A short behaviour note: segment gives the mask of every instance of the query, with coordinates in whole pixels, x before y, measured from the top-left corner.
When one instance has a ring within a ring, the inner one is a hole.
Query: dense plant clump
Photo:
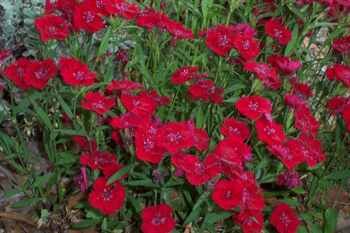
[[[123,0],[46,0],[43,14],[35,19],[38,53],[34,56],[12,56],[11,51],[3,50],[0,55],[1,73],[0,92],[11,107],[1,116],[1,122],[9,119],[17,134],[1,133],[1,147],[10,165],[20,173],[32,172],[30,157],[13,157],[15,153],[31,154],[16,146],[16,138],[22,143],[32,136],[40,140],[39,153],[47,162],[49,168],[33,176],[20,191],[29,196],[26,203],[54,211],[66,201],[67,196],[82,192],[83,197],[75,207],[79,210],[80,221],[70,221],[72,229],[95,226],[103,232],[141,232],[145,233],[192,232],[243,232],[247,233],[274,232],[284,233],[313,232],[323,224],[326,229],[334,229],[332,209],[313,208],[314,201],[321,199],[321,184],[336,161],[341,161],[349,151],[350,113],[350,68],[349,64],[350,40],[348,28],[350,8],[349,1],[192,1],[148,1],[130,2]],[[324,43],[317,44],[318,32],[325,28],[332,31]],[[25,137],[19,125],[27,123],[29,118],[35,133],[30,128]],[[315,57],[310,52],[312,44],[321,51]],[[62,178],[68,178],[68,184],[62,184]],[[327,214],[323,221],[322,210]]]

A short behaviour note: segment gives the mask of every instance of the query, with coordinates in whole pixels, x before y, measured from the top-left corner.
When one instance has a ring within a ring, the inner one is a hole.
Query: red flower
[[[202,74],[197,71],[199,71],[199,67],[197,66],[185,66],[176,70],[172,75],[171,79],[171,83],[175,85],[181,85],[192,79],[197,78],[205,78],[209,75],[205,74]]]
[[[204,79],[200,79],[189,87],[188,91],[192,99],[196,100],[200,100],[213,103],[216,104],[220,104],[224,101],[223,100],[224,89],[222,88],[217,87],[212,80]]]
[[[326,159],[321,143],[319,140],[310,136],[305,135],[301,134],[298,139],[294,140],[292,140],[293,146],[291,146],[291,150],[293,150],[293,153],[298,153],[302,155],[303,159],[308,165],[309,167],[313,167],[315,166]]]
[[[269,99],[265,98],[261,96],[248,96],[244,97],[241,97],[235,104],[235,106],[240,113],[244,116],[251,120],[255,120],[259,118],[264,115],[271,115],[272,108],[272,104]]]
[[[95,179],[92,192],[89,195],[88,200],[90,205],[94,208],[99,210],[102,214],[109,215],[117,213],[123,205],[126,198],[126,194],[124,188],[120,183],[116,182],[113,184],[107,186],[107,179],[102,177]]]
[[[108,177],[112,175],[122,168],[122,165],[118,163],[115,155],[111,153],[107,152],[95,151],[90,152],[92,153],[85,152],[87,153],[83,153],[80,157],[80,162],[82,165],[90,167],[93,170],[101,170],[106,177]]]
[[[198,151],[204,151],[208,149],[209,141],[210,140],[208,135],[206,131],[203,129],[197,128],[193,128],[193,132],[194,146]]]
[[[148,123],[151,119],[148,117],[140,116],[131,112],[126,112],[128,113],[125,113],[120,116],[114,117],[110,119],[109,124],[111,126],[115,129],[119,129],[134,128],[140,127]]]
[[[287,139],[283,130],[283,126],[273,121],[268,120],[265,118],[261,118],[256,121],[256,125],[257,136],[259,140],[269,145],[278,144],[284,143],[283,142]]]
[[[43,15],[43,16],[36,18],[34,23],[37,31],[40,33],[40,39],[44,42],[46,42],[50,40],[63,40],[68,37],[70,32],[68,23],[65,19],[59,16],[53,15]]]
[[[295,122],[294,124],[295,128],[300,130],[303,134],[315,136],[317,135],[319,127],[320,126],[318,121],[317,120],[313,115],[310,109],[304,105],[302,105],[295,109]]]
[[[83,30],[92,33],[102,30],[105,26],[105,23],[102,17],[98,14],[98,10],[94,4],[88,2],[84,2],[75,7],[74,11],[73,20],[73,24],[76,29],[81,30]]]
[[[154,113],[157,107],[157,103],[155,99],[150,94],[146,92],[142,92],[137,95],[132,95],[128,93],[124,92],[121,96],[120,98],[121,102],[127,111],[142,117],[146,117],[147,118],[151,117]]]
[[[113,15],[117,15],[125,19],[130,20],[134,19],[140,12],[138,5],[126,2],[123,0],[106,0],[106,6],[105,8],[108,13]]]
[[[250,132],[248,127],[247,124],[241,121],[239,121],[233,118],[226,118],[221,126],[220,130],[221,134],[225,136],[226,137],[234,136],[239,138],[243,141],[248,139],[250,135]]]
[[[140,160],[151,163],[156,164],[158,164],[163,158],[165,154],[165,150],[161,148],[157,145],[156,136],[159,129],[160,125],[155,123],[151,123],[145,125],[141,127],[136,128],[135,133],[135,141],[136,157]]]
[[[347,105],[343,112],[342,113],[343,118],[347,129],[350,133],[350,105]]]
[[[220,173],[221,169],[220,165],[217,161],[215,157],[212,155],[207,156],[203,161],[200,161],[198,157],[193,155],[187,154],[180,154],[172,155],[171,159],[172,163],[176,168],[180,169],[185,172],[186,178],[189,183],[195,186],[203,185]]]
[[[301,97],[300,96],[300,95],[288,93],[284,95],[284,102],[289,106],[296,109],[297,108],[300,106],[305,106],[307,105],[307,101]]]
[[[292,93],[296,95],[298,95],[298,97],[305,100],[314,95],[311,88],[309,84],[305,83],[299,82],[295,79],[291,79],[290,82],[292,86]]]
[[[125,79],[123,80],[112,80],[107,86],[106,90],[110,92],[115,91],[127,91],[131,90],[142,89],[143,87],[144,86],[140,83]]]
[[[77,5],[77,1],[75,0],[46,0],[45,3],[45,14],[50,14],[58,12],[60,14],[66,19],[69,21],[71,20],[75,6]]]
[[[105,96],[99,92],[97,92],[89,91],[89,93],[88,91],[82,100],[81,101],[81,107],[87,110],[92,111],[100,115],[103,115],[111,109],[111,108],[115,106],[115,102],[114,99]]]
[[[263,228],[264,222],[264,220],[262,212],[257,211],[253,211],[245,210],[247,211],[242,211],[238,214],[233,217],[234,222],[239,225],[240,225],[243,232],[244,233],[261,233]]]
[[[95,140],[90,140],[86,137],[78,135],[76,135],[72,137],[72,141],[79,146],[81,150],[86,151],[88,151],[93,152],[97,150],[97,145]]]
[[[287,45],[291,39],[292,35],[290,30],[285,26],[282,23],[279,19],[275,19],[271,18],[266,22],[264,27],[265,29],[265,33],[272,38],[276,40],[279,44],[283,45]]]
[[[268,62],[274,67],[284,74],[287,75],[293,74],[294,73],[299,69],[301,68],[302,64],[299,60],[293,60],[289,57],[278,55],[272,55],[268,57]]]
[[[44,89],[47,85],[49,80],[55,77],[57,72],[57,68],[52,59],[45,59],[47,60],[37,61],[31,61],[26,70],[26,74],[24,77],[24,82],[26,82],[28,86],[40,90]]]
[[[176,222],[175,221],[172,214],[172,208],[166,204],[162,204],[154,206],[146,207],[142,210],[141,215],[142,222],[141,229],[143,233],[170,233],[175,227]]]
[[[342,54],[350,53],[350,35],[348,35],[334,40],[332,46],[335,51],[339,53],[344,53]]]
[[[206,40],[205,42],[208,48],[218,55],[221,56],[227,56],[231,50],[234,46],[234,34],[232,29],[230,26],[222,25],[217,25],[217,26],[210,28],[206,33]]]
[[[143,27],[149,30],[155,28],[153,27],[158,27],[162,28],[164,27],[164,23],[168,18],[167,16],[162,13],[150,8],[144,10],[137,15],[136,20],[136,24],[141,27]]]
[[[343,112],[344,108],[348,105],[350,106],[350,98],[348,97],[339,96],[335,96],[328,100],[327,104],[327,108],[334,113],[339,113]]]
[[[329,80],[336,80],[342,82],[345,86],[350,87],[350,66],[349,66],[342,64],[336,64],[331,67],[330,67],[326,70],[326,74]]]
[[[237,36],[236,35],[233,39],[233,45],[243,59],[247,61],[256,58],[260,53],[260,45],[259,41],[252,37],[245,34]]]
[[[172,20],[169,19],[164,22],[166,30],[174,37],[174,40],[178,40],[185,39],[191,40],[194,39],[193,31],[185,27],[182,23]]]
[[[232,169],[241,169],[243,165],[243,162],[251,159],[252,155],[250,147],[246,144],[239,138],[234,136],[232,136],[224,139],[220,141],[213,152],[217,159],[222,162],[224,166],[229,167]]]
[[[239,204],[241,200],[240,198],[242,194],[243,184],[240,180],[237,179],[233,180],[229,180],[221,179],[221,180],[217,182],[215,186],[211,197],[214,202],[221,208],[225,210],[231,210],[237,207],[238,207]]]
[[[13,63],[7,67],[6,67],[4,71],[4,76],[5,74],[6,78],[13,82],[17,87],[23,90],[26,90],[30,88],[30,85],[27,84],[24,79],[26,74],[26,70],[27,70],[29,65],[31,64],[31,60],[24,58],[20,58]]]
[[[279,89],[281,85],[281,82],[278,74],[274,68],[269,66],[269,65],[262,63],[258,63],[254,61],[249,61],[244,64],[244,68],[246,71],[254,73],[263,83],[265,86],[274,90]]]
[[[290,208],[287,204],[281,203],[276,206],[273,211],[271,215],[269,220],[272,225],[274,226],[278,233],[296,233],[299,225],[300,221],[294,210]]]
[[[284,166],[290,170],[297,166],[303,162],[304,162],[304,158],[300,152],[301,151],[299,151],[295,149],[300,147],[300,146],[298,142],[294,140],[288,140],[288,141],[278,144],[272,144],[267,146],[268,150],[282,162]]]
[[[96,77],[96,73],[90,71],[87,65],[74,58],[66,58],[62,57],[59,62],[60,68],[60,73],[65,84],[73,86],[88,86],[92,85],[95,81]]]
[[[156,139],[159,146],[165,149],[170,153],[174,154],[183,150],[189,149],[190,148],[194,146],[195,142],[193,136],[193,132],[192,127],[190,122],[184,121],[182,122],[171,122],[167,123],[160,127],[159,132],[158,130]]]

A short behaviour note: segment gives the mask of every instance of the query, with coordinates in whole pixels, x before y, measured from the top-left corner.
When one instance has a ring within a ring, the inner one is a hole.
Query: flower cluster
[[[232,214],[232,221],[240,226],[244,233],[258,233],[264,230],[265,206],[264,191],[259,182],[259,175],[249,168],[255,160],[256,146],[262,147],[280,167],[274,177],[279,188],[292,189],[303,185],[299,172],[300,167],[313,168],[325,161],[326,157],[319,135],[320,123],[310,104],[314,91],[310,85],[299,78],[299,72],[303,67],[302,60],[282,52],[292,39],[292,33],[282,18],[273,17],[262,20],[262,31],[246,23],[220,24],[202,30],[197,39],[194,33],[181,22],[173,20],[163,12],[152,8],[143,8],[136,4],[121,0],[58,0],[54,2],[47,1],[44,15],[37,18],[34,23],[42,42],[46,43],[51,40],[64,40],[81,32],[88,36],[109,26],[111,18],[118,17],[145,29],[170,34],[172,46],[177,40],[197,40],[204,45],[215,55],[228,61],[233,57],[241,72],[249,79],[254,76],[271,95],[255,90],[240,96],[227,107],[228,113],[215,129],[218,135],[209,131],[205,124],[199,124],[193,119],[175,115],[167,120],[159,113],[168,106],[173,110],[174,96],[163,96],[163,91],[149,85],[138,77],[125,75],[120,79],[105,80],[90,60],[68,55],[60,55],[57,60],[18,58],[4,69],[3,75],[17,87],[23,90],[35,89],[40,91],[54,87],[50,83],[56,82],[82,94],[77,96],[81,114],[88,114],[106,128],[109,136],[119,150],[111,152],[106,145],[99,145],[100,141],[80,135],[73,136],[71,140],[80,153],[81,174],[77,181],[83,192],[88,191],[88,203],[104,215],[113,215],[121,211],[128,201],[131,191],[127,185],[131,174],[124,170],[137,164],[143,167],[161,167],[166,164],[172,177],[178,179],[195,190],[204,190],[211,193],[210,197],[213,207],[221,209]],[[171,71],[166,83],[179,91],[185,88],[187,95],[193,101],[200,100],[204,106],[220,107],[225,105],[225,89],[219,86],[216,78],[211,79],[210,73],[201,72],[202,66],[186,65]],[[163,198],[157,205],[144,204],[139,217],[141,221],[140,228],[143,233],[170,233],[175,229],[177,217],[171,205]],[[280,233],[296,233],[300,222],[295,210],[285,203],[278,203],[273,209],[268,221]],[[350,132],[350,99],[346,96],[335,96],[328,101],[327,107],[333,114],[341,116]],[[342,83],[346,88],[350,88],[350,66],[338,63],[329,66],[325,73],[329,80]],[[292,133],[280,122],[277,108],[271,96],[282,95],[281,102],[293,116]],[[334,40],[332,48],[337,53],[348,54],[350,50],[350,36],[345,36]],[[128,63],[128,53],[121,49],[115,56],[125,67]],[[271,42],[275,49],[264,57],[262,52],[264,46]],[[348,10],[350,5],[339,1],[328,6]],[[133,159],[131,165],[121,158],[121,153],[125,153]],[[296,1],[300,4],[307,4],[315,1]],[[139,176],[148,176],[141,171]],[[89,179],[94,182],[89,188]]]

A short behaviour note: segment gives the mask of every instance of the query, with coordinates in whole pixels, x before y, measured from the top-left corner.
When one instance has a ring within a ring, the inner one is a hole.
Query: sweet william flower
[[[345,86],[349,88],[350,86],[350,66],[349,66],[342,64],[335,64],[327,69],[326,71],[326,75],[329,80],[336,80],[344,84]]]
[[[123,92],[120,97],[120,101],[127,111],[144,118],[149,118],[153,115],[157,108],[158,104],[154,97],[147,92],[143,92],[136,94],[138,95],[133,95],[127,92]]]
[[[76,6],[74,10],[73,19],[73,25],[75,29],[80,30],[86,31],[92,33],[93,33],[97,32],[101,30],[105,27],[105,23],[103,19],[99,14],[98,10],[96,7],[96,5],[90,2],[83,2]]]
[[[215,86],[215,84],[212,80],[206,79],[200,79],[194,83],[188,88],[188,92],[190,96],[193,100],[201,100],[207,102],[209,102],[215,104],[220,104],[224,101],[223,100],[224,89],[219,87]]]
[[[256,125],[255,125],[257,133],[257,136],[259,140],[269,145],[278,144],[283,143],[286,139],[285,133],[284,133],[282,125],[279,124],[273,121],[268,120],[265,118],[261,118],[256,121]]]
[[[331,98],[327,101],[327,102],[326,106],[333,114],[342,113],[346,106],[350,106],[350,98],[348,97],[339,96],[335,96]]]
[[[268,64],[255,62],[256,61],[249,61],[244,64],[244,69],[249,72],[253,73],[257,76],[259,80],[261,80],[263,84],[267,87],[272,89],[275,90],[279,89],[281,86],[281,82],[279,76],[277,72],[274,68],[269,66]]]
[[[60,72],[63,82],[68,85],[75,86],[89,86],[93,84],[95,82],[96,78],[96,73],[89,70],[88,66],[77,59],[76,58],[68,57],[62,57],[59,62]]]
[[[43,90],[47,85],[50,79],[54,78],[56,76],[57,70],[56,66],[53,60],[51,59],[45,59],[47,60],[38,61],[40,60],[35,60],[31,61],[27,67],[26,72],[25,70],[26,74],[24,77],[24,82],[26,82],[28,86],[38,90]]]
[[[258,40],[251,36],[246,35],[248,34],[244,34],[242,35],[236,35],[233,39],[233,45],[234,47],[242,58],[246,61],[251,60],[257,57],[260,53],[260,44]]]
[[[221,134],[225,136],[226,137],[234,136],[239,138],[243,141],[244,141],[248,139],[250,135],[250,131],[246,123],[237,120],[233,118],[225,118],[224,121],[221,126],[220,129]]]
[[[121,80],[113,80],[107,85],[106,89],[108,92],[119,91],[129,91],[133,90],[142,89],[143,87],[144,86],[140,83],[125,79]]]
[[[267,146],[267,148],[270,152],[272,154],[278,158],[283,164],[286,168],[290,170],[294,168],[300,164],[304,162],[304,158],[302,154],[298,149],[295,149],[300,147],[299,143],[294,139],[290,139],[282,143],[271,144]]]
[[[151,122],[148,124],[143,123],[143,126],[137,128],[136,127],[134,140],[136,152],[136,156],[139,160],[147,162],[154,164],[158,164],[163,158],[165,154],[165,150],[162,148],[158,146],[156,139],[157,134],[159,129],[161,125],[156,123],[157,122]]]
[[[339,53],[346,54],[350,53],[350,35],[348,35],[343,37],[335,39],[333,42],[332,47],[335,51]]]
[[[116,182],[110,185],[107,184],[107,178],[101,177],[96,179],[93,185],[92,191],[90,193],[88,197],[88,201],[90,205],[94,208],[98,210],[105,215],[111,215],[117,213],[122,207],[125,201],[126,195],[124,187],[118,182]]]
[[[168,18],[166,15],[151,8],[148,8],[142,11],[137,15],[135,20],[137,25],[139,26],[147,29],[150,30],[157,27],[161,29],[165,28],[164,27],[164,22],[169,19]]]
[[[172,156],[171,159],[172,164],[178,169],[182,170],[185,173],[186,179],[189,183],[195,186],[203,185],[220,173],[221,167],[215,156],[209,155],[202,161],[196,156],[189,154],[178,153]]]
[[[156,140],[158,145],[163,148],[168,152],[172,154],[188,149],[189,149],[195,145],[195,141],[193,135],[193,131],[190,122],[184,121],[180,122],[170,122],[162,125],[157,133]]]
[[[291,31],[284,25],[282,23],[280,19],[275,18],[271,18],[265,22],[264,28],[266,34],[275,40],[281,45],[287,45],[291,39],[292,35]]]
[[[304,105],[301,105],[295,109],[295,120],[294,125],[296,129],[300,130],[300,132],[307,135],[316,136],[318,132],[320,125],[316,118],[313,115],[309,107],[308,107]]]
[[[26,90],[30,88],[30,84],[29,86],[24,80],[26,73],[26,71],[31,62],[32,61],[26,58],[20,58],[13,63],[6,67],[3,72],[6,78],[12,82],[17,87],[23,90]]]
[[[278,233],[296,233],[299,225],[300,225],[300,221],[294,210],[286,204],[282,203],[280,203],[274,208],[269,220],[270,222],[274,227],[276,229]]]
[[[158,205],[146,207],[142,210],[141,215],[142,222],[141,227],[141,231],[144,233],[170,233],[175,228],[175,224],[176,224],[174,217],[173,219],[172,209],[169,205],[165,204],[162,204]]]
[[[116,15],[123,18],[123,19],[130,20],[131,20],[137,17],[137,16],[140,12],[140,8],[135,4],[127,2],[123,0],[105,0],[105,8],[108,13],[112,15]]]
[[[264,222],[264,220],[263,213],[259,211],[255,211],[245,210],[246,211],[241,211],[237,214],[233,216],[233,221],[240,226],[243,232],[244,233],[261,233],[263,228]]]
[[[206,37],[205,40],[206,46],[216,54],[223,57],[228,55],[230,51],[234,48],[234,35],[233,31],[231,27],[226,25],[218,25],[216,26],[208,29],[206,33]]]
[[[253,96],[248,96],[242,97],[235,103],[235,107],[239,112],[241,114],[251,120],[256,120],[261,117],[267,115],[271,115],[272,109],[272,104],[270,100],[264,97],[255,95],[251,95]]]
[[[178,69],[172,74],[171,79],[171,83],[174,85],[181,85],[186,83],[187,81],[198,78],[206,78],[208,75],[204,73],[199,73],[199,67],[197,66],[185,66]]]
[[[67,21],[63,18],[59,16],[53,15],[42,15],[44,16],[37,17],[34,22],[35,27],[38,32],[39,32],[41,41],[46,42],[50,40],[62,40],[66,39],[69,35],[70,34],[69,25]]]
[[[115,100],[109,97],[104,96],[104,95],[99,92],[88,91],[85,95],[83,99],[81,100],[81,104],[82,108],[96,113],[100,115],[103,115],[115,106]]]
[[[194,39],[194,35],[192,31],[184,26],[183,24],[174,20],[166,19],[164,22],[165,29],[172,35],[174,40],[181,40],[183,39],[192,40]]]
[[[280,55],[272,55],[268,57],[268,63],[269,63],[274,67],[284,74],[287,75],[293,74],[294,73],[301,68],[302,64],[301,61],[297,60],[294,60],[289,57],[284,56]]]
[[[240,180],[236,179],[237,180],[230,180],[222,179],[217,182],[215,186],[211,197],[214,202],[215,203],[221,208],[225,210],[231,210],[237,207],[240,201],[240,197],[242,193],[243,185],[243,184]]]
[[[74,135],[72,138],[73,143],[77,145],[78,146],[80,150],[84,151],[88,151],[92,152],[97,151],[97,144],[95,140],[93,139],[89,139],[86,137],[78,135]]]

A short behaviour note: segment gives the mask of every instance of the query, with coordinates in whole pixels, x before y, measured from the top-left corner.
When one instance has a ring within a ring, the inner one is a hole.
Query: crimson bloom
[[[183,150],[189,149],[194,146],[195,142],[193,136],[193,132],[192,127],[190,122],[184,121],[182,122],[170,122],[165,124],[161,126],[157,133],[156,139],[159,146],[167,150],[167,152],[174,154]]]
[[[278,233],[296,233],[299,225],[300,221],[294,210],[287,205],[288,204],[281,203],[276,206],[273,211],[271,215],[269,220],[272,225],[274,226]]]
[[[287,139],[283,130],[283,126],[273,121],[269,120],[265,118],[261,118],[256,121],[256,125],[257,136],[259,140],[269,145],[282,143]]]
[[[92,33],[94,33],[101,30],[105,27],[105,23],[102,17],[98,14],[98,10],[95,5],[90,2],[83,2],[75,7],[73,17],[73,24],[75,28],[79,30],[83,30]]]
[[[348,97],[339,96],[335,96],[333,97],[327,101],[327,105],[326,105],[329,110],[336,114],[337,113],[342,113],[346,106],[349,105],[350,107],[350,98]]]
[[[264,28],[266,34],[277,41],[279,44],[283,45],[287,45],[291,39],[292,35],[290,30],[287,27],[283,25],[280,19],[272,18],[265,22]]]
[[[269,66],[268,64],[262,63],[258,63],[254,61],[249,61],[244,64],[244,68],[246,71],[254,73],[262,82],[265,86],[274,90],[280,89],[281,83],[279,76],[277,72],[274,68]]]
[[[26,90],[30,88],[30,85],[27,84],[24,79],[26,74],[26,70],[27,70],[29,65],[31,64],[31,60],[25,58],[21,58],[17,60],[16,61],[5,68],[4,73],[5,77],[14,83],[14,85],[23,90]]]
[[[267,147],[269,151],[281,161],[286,168],[290,170],[294,168],[300,164],[304,162],[304,158],[302,154],[299,150],[295,149],[300,147],[299,143],[294,139],[289,139],[291,140],[288,140],[283,143],[271,144]]]
[[[97,144],[95,140],[91,139],[89,139],[86,137],[78,135],[74,135],[72,138],[72,141],[79,146],[80,149],[84,151],[91,151],[89,152],[97,151]]]
[[[226,118],[222,124],[220,130],[221,134],[225,136],[226,137],[234,136],[239,138],[243,141],[248,139],[250,135],[250,132],[248,127],[247,124],[241,121],[239,121],[233,118]]]
[[[223,100],[224,89],[222,88],[217,87],[213,81],[208,79],[200,79],[193,84],[189,86],[188,92],[192,99],[196,100],[200,100],[213,103],[216,104],[220,104],[224,101]]]
[[[93,170],[101,170],[103,174],[107,177],[108,177],[112,175],[120,169],[122,168],[122,165],[118,163],[115,155],[111,153],[102,151],[93,151],[89,152],[84,152],[80,157],[80,161],[81,165],[87,166],[89,167]]]
[[[331,67],[329,67],[326,71],[326,76],[327,76],[329,80],[335,80],[339,81],[345,85],[346,87],[350,87],[350,66],[349,66],[342,64],[336,64]]]
[[[70,58],[62,57],[59,62],[60,69],[60,73],[64,83],[68,85],[75,86],[89,86],[93,84],[95,82],[96,78],[96,73],[90,71],[87,65],[79,61],[78,59],[74,58]]]
[[[43,15],[43,16],[36,18],[34,23],[35,25],[36,30],[40,33],[40,39],[44,42],[46,42],[50,40],[63,40],[68,37],[70,32],[68,23],[67,23],[65,19],[59,16],[53,15]]]
[[[215,53],[220,56],[227,56],[231,50],[234,46],[234,34],[232,29],[230,26],[222,25],[217,25],[217,26],[210,28],[206,33],[206,38],[205,42],[207,47]]]
[[[203,78],[207,77],[207,74],[205,74],[199,73],[199,67],[197,66],[185,66],[178,69],[172,74],[171,79],[171,83],[175,85],[180,85],[184,84],[188,81],[192,79],[199,78]]]
[[[146,207],[142,210],[141,215],[142,222],[141,229],[143,233],[170,233],[175,227],[176,223],[172,213],[172,208],[166,204],[161,204],[159,205]]]
[[[130,20],[134,19],[140,12],[138,5],[131,3],[129,3],[123,0],[106,0],[106,4],[105,8],[108,13],[112,15],[117,15],[125,19]]]
[[[295,111],[295,120],[294,124],[295,128],[300,130],[303,134],[315,136],[317,135],[320,125],[316,118],[313,115],[311,111],[308,107],[304,105],[300,105]]]
[[[254,96],[249,96],[241,97],[235,104],[236,109],[244,116],[251,120],[256,120],[262,116],[265,115],[271,115],[272,108],[272,104],[270,100],[261,96],[257,96],[252,95]]]
[[[342,116],[344,120],[347,130],[350,132],[350,105],[347,105],[343,112],[342,111]]]
[[[127,91],[141,89],[143,88],[143,85],[140,83],[125,79],[123,80],[113,80],[107,85],[106,90],[110,92],[115,91]]]
[[[143,27],[149,30],[154,29],[152,28],[158,27],[162,28],[164,27],[164,23],[168,18],[167,16],[162,13],[155,10],[151,8],[149,8],[142,11],[137,15],[135,20],[137,25],[141,27]]]
[[[244,35],[239,35],[234,37],[233,40],[233,45],[234,47],[242,58],[247,61],[256,58],[260,53],[260,45],[259,41],[251,36],[246,35],[248,34],[242,34]]]
[[[161,161],[165,154],[165,150],[163,148],[159,147],[157,143],[156,138],[160,125],[155,122],[150,122],[149,124],[145,124],[145,122],[144,122],[142,127],[140,127],[136,128],[135,133],[135,142],[136,156],[139,160],[151,163],[153,164],[157,164]]]
[[[190,40],[194,39],[193,31],[187,28],[181,23],[174,20],[166,19],[164,22],[166,30],[173,36],[174,40],[177,40],[186,39]]]
[[[107,112],[113,107],[115,106],[115,102],[114,99],[105,96],[99,92],[88,91],[85,95],[83,99],[81,101],[81,107],[87,110],[92,111],[100,115],[104,115]]]
[[[211,197],[214,202],[221,208],[225,210],[231,210],[235,208],[239,205],[243,187],[244,186],[242,182],[241,181],[237,179],[233,180],[229,180],[221,179],[221,180],[217,182],[215,186]]]
[[[203,185],[220,173],[221,169],[220,165],[216,159],[213,155],[209,155],[202,161],[196,156],[188,154],[179,153],[172,156],[171,159],[172,163],[176,168],[180,169],[185,172],[186,178],[189,183],[195,186]]]
[[[107,215],[115,214],[120,210],[123,205],[125,201],[126,195],[124,187],[118,182],[116,182],[110,185],[107,184],[107,179],[102,177],[95,179],[92,191],[89,195],[88,200],[90,205],[94,208],[99,210],[102,214]]]
[[[291,170],[292,171],[287,170],[277,176],[276,184],[280,186],[284,186],[290,189],[298,187],[302,185],[302,182],[299,173],[295,171]]]
[[[272,55],[268,57],[268,62],[274,67],[284,74],[289,75],[294,73],[299,69],[301,68],[302,64],[299,60],[293,60],[289,57],[278,55]]]
[[[127,112],[119,116],[114,117],[110,119],[109,124],[111,127],[117,130],[118,129],[124,129],[141,127],[144,125],[149,123],[151,119],[148,117],[140,116],[136,114],[131,112]]]
[[[149,118],[153,115],[158,105],[158,104],[154,96],[147,92],[143,92],[136,94],[138,95],[133,95],[129,93],[125,92],[123,92],[120,98],[120,100],[123,105],[127,111],[135,114],[142,117]]]
[[[345,54],[350,53],[350,35],[348,35],[334,40],[332,46],[333,48],[336,52]]]
[[[26,75],[24,77],[24,82],[25,82],[31,87],[40,90],[44,89],[47,85],[50,79],[54,78],[56,76],[57,70],[56,66],[53,60],[51,59],[45,59],[47,60],[38,61],[40,60],[35,60],[31,61],[27,67],[26,71]]]
[[[262,212],[257,211],[253,211],[245,210],[247,211],[242,211],[237,214],[233,217],[234,222],[240,225],[243,232],[244,233],[261,233],[263,228],[264,222],[264,218]]]

